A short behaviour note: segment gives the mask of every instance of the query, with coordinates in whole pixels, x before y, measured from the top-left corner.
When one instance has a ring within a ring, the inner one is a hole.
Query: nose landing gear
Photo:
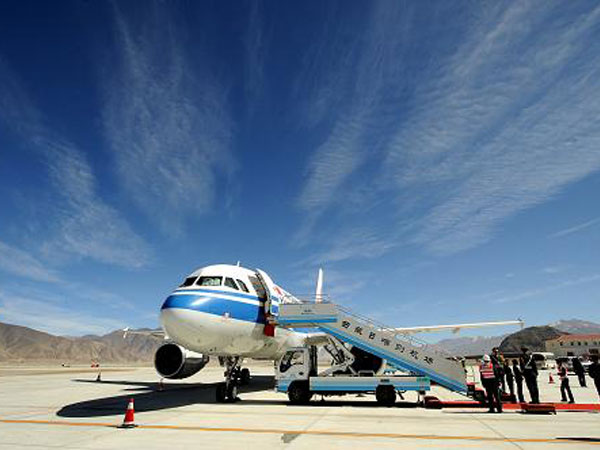
[[[218,384],[216,391],[216,401],[221,403],[228,402],[234,402],[238,399],[237,395],[239,386],[249,384],[250,380],[250,372],[248,368],[240,368],[242,357],[228,357],[226,358],[220,358],[220,360],[225,367],[225,382]]]
[[[234,402],[238,399],[237,395],[238,391],[238,388],[235,382],[224,382],[217,385],[216,394],[216,401],[220,403],[230,402]]]

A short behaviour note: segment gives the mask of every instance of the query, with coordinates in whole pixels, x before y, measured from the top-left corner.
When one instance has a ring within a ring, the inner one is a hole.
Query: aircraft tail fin
[[[318,273],[316,285],[315,300],[316,303],[321,303],[323,299],[323,295],[322,291],[323,285],[323,272],[322,268],[319,268]]]

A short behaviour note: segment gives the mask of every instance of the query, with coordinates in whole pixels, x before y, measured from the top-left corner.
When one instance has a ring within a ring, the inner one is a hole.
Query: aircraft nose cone
[[[178,295],[170,295],[164,302],[161,308],[160,317],[160,321],[163,328],[170,338],[183,345],[189,344],[196,341],[201,332],[203,327],[201,321],[198,317],[198,312],[193,308],[194,298],[190,296]]]
[[[163,329],[172,340],[183,343],[186,339],[191,327],[190,319],[184,310],[176,308],[162,308],[160,314],[160,321]]]
[[[184,310],[180,309],[175,306],[171,305],[171,297],[166,299],[161,308],[160,315],[160,320],[164,328],[169,328],[176,324],[180,324],[185,321]]]

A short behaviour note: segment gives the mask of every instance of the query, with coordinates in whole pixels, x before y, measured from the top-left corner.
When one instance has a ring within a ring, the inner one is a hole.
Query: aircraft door
[[[266,298],[264,306],[265,310],[265,314],[267,317],[277,316],[279,312],[279,304],[281,300],[281,293],[279,289],[267,274],[263,271],[259,269],[256,269],[256,274],[259,280],[264,287],[265,288]]]

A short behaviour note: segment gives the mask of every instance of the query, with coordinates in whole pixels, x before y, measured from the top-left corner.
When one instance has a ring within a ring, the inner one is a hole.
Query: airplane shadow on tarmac
[[[56,414],[61,417],[84,418],[117,415],[123,414],[130,398],[134,399],[136,412],[148,412],[196,404],[216,403],[216,387],[218,383],[199,384],[181,383],[166,383],[162,392],[156,382],[138,382],[111,380],[99,381],[84,379],[75,379],[74,382],[130,386],[124,389],[127,393],[120,395],[84,401],[64,406]],[[358,407],[362,408],[381,407],[374,401],[364,401],[328,399],[323,402],[316,395],[307,407]],[[240,387],[239,394],[270,390],[274,388],[274,376],[253,376],[250,385]],[[255,405],[289,405],[287,397],[282,395],[281,400],[252,399],[242,400],[242,404]],[[399,401],[391,408],[414,408],[418,406],[413,402]]]
[[[99,381],[80,379],[75,379],[74,382],[131,386],[126,394],[78,402],[62,407],[56,414],[61,417],[96,417],[123,414],[130,398],[134,399],[136,412],[148,412],[196,404],[216,403],[216,387],[218,383],[199,384],[181,383],[164,383],[164,390],[160,390],[157,382],[137,382],[110,380]],[[239,394],[268,390],[274,388],[274,376],[253,376],[249,385],[240,387]]]

